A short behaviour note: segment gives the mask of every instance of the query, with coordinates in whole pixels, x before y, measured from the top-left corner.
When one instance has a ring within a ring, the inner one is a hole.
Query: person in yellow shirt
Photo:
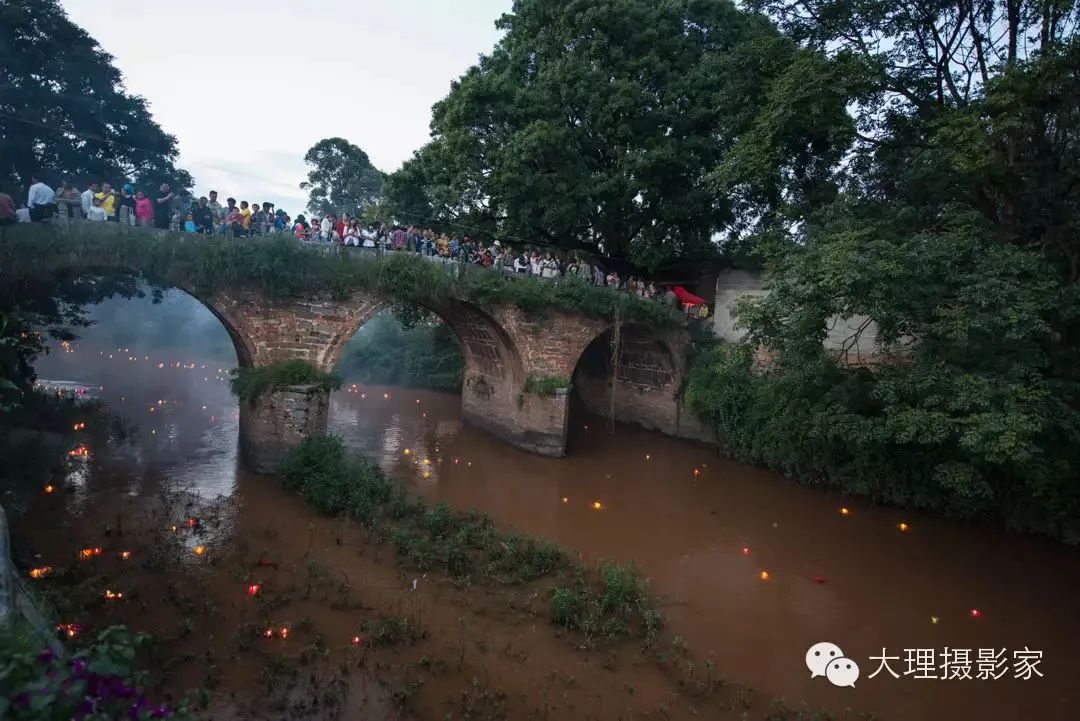
[[[240,206],[240,213],[242,217],[242,227],[245,234],[249,233],[251,224],[252,212],[249,207],[249,203],[246,201],[241,201]]]
[[[101,191],[95,194],[94,197],[101,201],[101,207],[106,214],[106,219],[110,221],[117,221],[116,204],[116,198],[110,184],[106,182],[101,185]]]

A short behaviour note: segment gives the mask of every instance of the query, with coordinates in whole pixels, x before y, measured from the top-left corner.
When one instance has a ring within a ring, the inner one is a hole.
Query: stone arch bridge
[[[553,379],[571,379],[587,409],[618,419],[673,434],[700,436],[700,426],[680,420],[677,395],[683,379],[688,335],[678,325],[661,332],[641,323],[619,324],[617,345],[611,342],[616,331],[613,319],[593,316],[578,310],[552,308],[528,313],[512,302],[486,303],[452,296],[420,303],[444,320],[459,338],[464,360],[461,418],[518,448],[549,456],[565,455],[570,403],[568,388],[551,389]],[[168,283],[193,295],[220,320],[232,338],[241,368],[253,368],[298,358],[327,373],[334,369],[343,346],[370,318],[399,300],[386,292],[357,287],[331,293],[314,280],[305,290],[281,295],[270,294],[253,279],[237,278],[208,287],[201,281],[202,270],[189,261],[200,245],[230,243],[256,255],[265,239],[228,240],[131,228],[112,223],[74,223],[57,229],[46,226],[9,228],[0,239],[0,269],[6,279],[30,272],[70,273],[135,272],[154,282]],[[327,431],[328,392],[301,386],[274,390],[241,405],[240,432],[244,455],[252,470],[272,472],[290,448]],[[363,251],[355,250],[340,262],[375,262]],[[297,252],[326,256],[327,248],[307,246]],[[519,283],[548,283],[538,279],[520,279]],[[533,391],[546,380],[548,391]],[[417,265],[429,262],[414,256]]]

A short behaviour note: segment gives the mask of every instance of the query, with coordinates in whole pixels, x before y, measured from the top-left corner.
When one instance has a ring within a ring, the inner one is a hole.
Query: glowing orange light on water
[[[43,489],[44,493],[49,494],[53,493],[55,489],[53,485],[50,484],[45,486],[44,487]]]
[[[601,502],[597,500],[592,503],[592,508],[595,510],[602,510],[603,506]]]
[[[425,459],[421,462],[425,465],[430,465],[431,463],[430,459]]]
[[[841,515],[845,516],[849,515],[850,512],[848,508],[844,507],[841,507],[839,511]]]
[[[430,478],[431,474],[430,472],[425,470],[422,474],[422,478],[426,479]]]
[[[79,446],[69,451],[69,456],[74,457],[85,457],[89,455],[89,449],[85,446]]]
[[[288,637],[289,631],[287,627],[284,627],[280,628],[279,633],[280,638],[284,639]]]
[[[108,589],[105,590],[104,597],[107,600],[119,600],[123,598],[123,592],[114,592]]]
[[[132,552],[128,550],[124,550],[119,553],[120,560],[130,560],[131,556],[132,556]]]
[[[403,454],[406,455],[410,455],[411,451],[408,447],[403,450]]]
[[[272,638],[274,634],[274,630],[272,628],[268,628],[263,633],[264,637],[268,638]]]
[[[565,496],[561,498],[561,500],[563,504],[567,504],[569,500],[567,496],[566,498]]]
[[[651,459],[651,454],[646,454],[645,456],[645,460],[648,461],[652,460]]]
[[[52,567],[44,566],[46,567],[41,567],[33,568],[29,570],[29,577],[35,579],[39,579],[50,575],[52,571]]]
[[[252,597],[259,593],[261,587],[260,584],[251,584],[247,586],[246,592],[249,597]]]
[[[701,472],[701,470],[697,468],[696,467],[693,471],[693,475],[696,477],[700,476]]]
[[[901,522],[897,525],[897,529],[902,532],[907,532],[910,528],[910,526],[905,522]]]
[[[80,560],[87,560],[101,553],[101,548],[97,547],[88,547],[80,550],[79,555]]]
[[[204,555],[206,548],[202,545],[198,545],[193,549],[193,553],[198,556]]]
[[[764,570],[760,572],[759,577],[762,581],[767,581],[769,578],[769,572]]]
[[[72,623],[61,623],[56,625],[56,630],[63,633],[69,639],[77,636],[81,629],[80,625]]]
[[[748,556],[750,553],[750,548],[745,546],[742,548],[742,552],[744,556]]]
[[[969,612],[969,616],[976,619],[981,617],[981,611],[977,608],[972,608]]]
[[[361,644],[362,640],[360,636],[353,636],[351,640],[351,645],[355,646],[359,646]]]

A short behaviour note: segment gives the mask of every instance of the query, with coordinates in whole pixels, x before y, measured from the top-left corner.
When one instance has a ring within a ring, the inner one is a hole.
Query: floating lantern
[[[390,394],[385,392],[383,394],[384,399],[388,399],[390,398]]]
[[[769,572],[765,570],[764,570],[760,572],[759,576],[762,581],[767,581],[769,578]]]
[[[123,592],[114,592],[108,589],[105,590],[104,597],[107,600],[119,600],[123,598]]]
[[[586,430],[586,432],[589,428],[588,424],[584,425],[584,430]]]
[[[124,550],[119,553],[119,559],[125,561],[130,560],[132,553],[128,550]]]
[[[30,578],[39,579],[48,576],[52,571],[52,567],[45,566],[47,567],[39,567],[30,569],[29,574]]]
[[[56,630],[60,633],[64,634],[65,637],[70,639],[76,637],[81,630],[81,626],[73,623],[61,623],[56,625]]]
[[[430,472],[425,470],[422,474],[422,478],[426,479],[430,478],[431,474]]]
[[[421,403],[420,399],[416,399],[416,404],[420,404]]]
[[[80,560],[87,560],[95,556],[100,555],[101,551],[101,547],[88,547],[80,550],[79,555]]]
[[[969,612],[969,617],[976,619],[981,617],[981,611],[977,608],[972,608]]]
[[[274,629],[270,628],[268,628],[263,633],[264,637],[268,638],[272,638],[274,634]]]
[[[251,584],[247,586],[246,592],[249,597],[252,597],[259,593],[261,587],[260,584]]]
[[[939,623],[940,618],[936,616],[932,616],[930,617],[931,623],[935,625]]]
[[[189,528],[194,528],[197,524],[198,526],[198,521],[197,519],[192,517],[192,518],[187,519],[186,524]]]
[[[750,548],[745,546],[742,548],[742,552],[744,556],[748,556],[750,553]]]
[[[361,644],[362,640],[360,636],[353,636],[351,640],[351,645],[355,646],[359,646]]]
[[[403,454],[406,455],[410,455],[411,451],[408,447],[403,450]]]
[[[51,494],[53,493],[55,489],[53,485],[49,484],[45,486],[44,486],[43,490],[45,494]]]
[[[202,556],[205,552],[205,546],[199,545],[193,549],[193,553],[197,556]]]
[[[850,511],[847,507],[843,507],[839,509],[839,511],[841,515],[845,516],[849,515]]]
[[[897,529],[901,532],[907,532],[911,527],[905,522],[901,522],[897,525]]]
[[[467,466],[470,467],[472,466],[472,462],[470,460],[468,463],[467,461]]]
[[[569,499],[565,496],[561,498],[561,500],[563,504],[567,504]]]
[[[592,508],[595,510],[602,510],[603,506],[601,502],[599,501],[594,501],[592,504]]]
[[[164,367],[164,363],[163,362],[159,362],[158,366],[156,366],[160,369],[162,369]]]
[[[646,461],[650,461],[651,459],[651,455],[646,453],[645,458]]]
[[[693,471],[693,475],[696,477],[700,476],[701,472],[701,470],[697,468],[696,467]]]
[[[431,463],[430,459],[424,459],[423,462],[424,465],[430,465]]]
[[[281,627],[279,631],[279,634],[280,638],[284,639],[288,637],[288,635],[289,631],[287,627]]]
[[[366,399],[366,393],[361,393],[360,396],[361,399]]]

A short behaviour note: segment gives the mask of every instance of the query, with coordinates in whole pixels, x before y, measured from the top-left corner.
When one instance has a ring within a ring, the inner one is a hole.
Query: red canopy
[[[702,305],[707,302],[705,300],[691,293],[681,286],[674,286],[673,291],[679,300],[681,302],[685,305]]]

